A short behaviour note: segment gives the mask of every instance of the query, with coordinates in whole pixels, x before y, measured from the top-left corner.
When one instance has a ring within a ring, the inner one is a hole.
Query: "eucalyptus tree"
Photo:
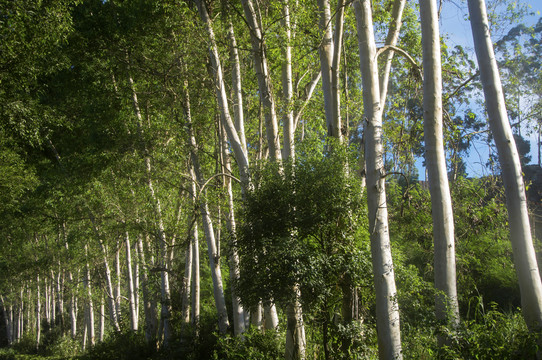
[[[358,35],[360,60],[360,67],[362,78],[365,127],[365,151],[368,212],[374,279],[376,295],[376,310],[379,352],[379,358],[384,359],[402,359],[399,311],[388,226],[388,218],[386,202],[385,181],[386,174],[384,169],[382,139],[382,106],[380,102],[380,95],[378,69],[376,61],[376,46],[374,38],[371,2],[367,0],[358,1],[354,2]]]
[[[501,174],[505,189],[511,241],[513,249],[514,261],[520,287],[523,316],[528,327],[533,331],[539,331],[542,325],[542,286],[535,252],[532,240],[527,204],[519,157],[506,111],[505,101],[490,34],[486,6],[484,0],[468,0],[470,19],[476,54],[478,61],[490,128],[496,144],[502,171]]]
[[[459,324],[459,309],[457,300],[455,254],[454,224],[451,198],[449,186],[443,140],[442,97],[442,86],[440,41],[436,0],[420,0],[420,14],[422,33],[424,81],[424,121],[425,155],[431,197],[433,224],[434,252],[434,265],[435,287],[437,291],[435,302],[437,320],[443,321],[450,324],[456,329]]]
[[[344,19],[345,9],[346,5],[344,0],[339,0],[334,14],[335,18],[335,28],[333,32],[330,0],[319,0],[318,5],[320,14],[319,23],[319,27],[323,34],[319,47],[319,51],[322,77],[322,88],[324,97],[327,129],[328,135],[341,140],[344,134],[340,112],[340,106],[339,71],[342,46]]]

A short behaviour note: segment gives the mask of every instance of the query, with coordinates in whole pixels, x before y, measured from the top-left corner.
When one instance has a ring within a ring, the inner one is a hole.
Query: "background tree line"
[[[529,161],[522,140],[528,131],[539,131],[541,21],[530,27],[520,23],[530,8],[505,2],[489,2],[468,0],[478,65],[466,49],[448,47],[438,28],[439,8],[435,1],[259,1],[92,1],[0,1],[0,142],[1,202],[0,303],[5,357],[20,352],[83,358],[349,358],[533,358],[537,355],[542,321],[542,286],[536,263],[537,240],[533,242],[522,175]],[[488,177],[467,179],[465,162],[474,141],[485,141],[489,150]],[[416,160],[423,156],[428,182],[420,182]],[[502,34],[493,44],[486,31]]]

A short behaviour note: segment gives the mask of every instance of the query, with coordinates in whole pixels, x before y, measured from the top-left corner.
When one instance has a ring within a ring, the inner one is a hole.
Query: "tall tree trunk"
[[[344,9],[345,5],[344,0],[338,0],[336,15],[335,37],[332,27],[332,21],[330,0],[318,0],[318,5],[320,13],[320,18],[319,23],[320,29],[323,33],[323,37],[320,43],[319,49],[322,77],[322,88],[324,96],[325,110],[328,135],[329,136],[342,140],[343,134],[341,121],[340,108],[339,75],[339,68],[342,43],[344,14]]]
[[[389,234],[385,186],[385,172],[383,160],[382,131],[382,111],[380,103],[380,97],[378,71],[376,60],[376,48],[373,31],[371,2],[367,0],[355,0],[354,5],[357,28],[363,91],[364,117],[367,121],[365,131],[365,148],[368,210],[374,280],[376,293],[376,316],[380,359],[402,359],[399,312]]]
[[[113,287],[113,283],[111,277],[111,272],[108,259],[107,258],[107,250],[102,240],[99,238],[99,242],[103,258],[105,273],[106,287],[106,291],[108,298],[108,303],[111,323],[116,332],[120,332],[120,327],[119,322],[117,317],[115,297]]]
[[[135,258],[134,264],[133,283],[134,291],[135,311],[136,322],[139,328],[140,301],[140,263],[139,248],[137,244],[134,244]]]
[[[73,277],[72,271],[68,271],[68,280],[71,287],[70,292],[70,313],[71,335],[74,340],[77,334],[77,307],[76,292],[74,288],[75,287],[75,283]]]
[[[36,283],[37,287],[36,292],[37,290],[36,307],[36,349],[40,349],[39,348],[41,337],[41,302],[40,283],[40,279],[39,274],[38,272]]]
[[[269,150],[271,160],[281,161],[281,154],[279,132],[278,123],[275,106],[275,102],[267,60],[267,52],[265,40],[262,33],[261,26],[261,20],[259,16],[252,0],[242,0],[245,17],[250,30],[250,34],[255,73],[258,81],[259,93],[264,110],[264,116],[266,128],[266,134]]]
[[[188,324],[190,321],[190,301],[191,291],[190,291],[192,276],[192,241],[190,240],[187,245],[185,253],[185,269],[183,277],[182,287],[181,292],[181,317],[184,323]]]
[[[60,325],[63,332],[64,330],[64,272],[61,267],[59,261],[59,264],[56,284],[57,282],[57,292],[58,312],[58,316],[60,321]]]
[[[237,234],[234,208],[234,204],[232,184],[232,179],[228,176],[223,176],[224,184],[228,198],[228,210],[226,216],[228,230],[229,234],[230,244],[229,262],[231,286],[232,308],[234,328],[234,334],[239,335],[245,331],[244,310],[237,293],[235,285],[239,278],[239,257],[237,251]],[[232,174],[230,154],[227,143],[227,139],[222,122],[220,124],[220,135],[221,133],[220,145],[223,161],[223,173],[228,174]]]
[[[230,20],[229,25],[230,51],[230,59],[232,75],[233,106],[234,114],[235,128],[237,131],[242,149],[246,155],[248,154],[247,150],[246,141],[244,121],[244,115],[242,91],[241,70],[237,43],[232,22]],[[228,125],[226,118],[222,113],[225,124],[224,125],[226,129]]]
[[[100,299],[100,305],[99,318],[100,316],[99,323],[99,341],[102,342],[104,341],[105,333],[105,300],[103,294]]]
[[[437,292],[435,300],[435,306],[437,320],[445,322],[455,328],[459,325],[459,311],[457,299],[454,230],[454,223],[450,191],[448,181],[443,140],[442,101],[442,85],[440,41],[436,0],[420,0],[424,79],[423,84],[424,129],[426,166],[428,170],[429,186],[432,208],[434,248],[434,267],[435,285]],[[439,342],[442,346],[447,339],[439,336]]]
[[[537,331],[542,327],[542,285],[531,235],[526,197],[519,156],[507,115],[504,96],[490,35],[485,2],[481,0],[468,0],[469,12],[474,42],[486,104],[490,128],[497,148],[505,191],[514,262],[520,288],[523,315],[530,330]]]
[[[116,282],[114,290],[115,304],[115,310],[117,319],[120,325],[121,319],[121,296],[122,298],[121,289],[121,280],[120,261],[120,257],[121,245],[118,237],[117,239],[117,244],[115,254],[115,258],[114,263],[116,275],[115,278]]]
[[[285,34],[285,43],[282,49],[283,54],[282,75],[282,88],[284,105],[283,116],[283,158],[294,158],[295,156],[294,138],[295,128],[295,123],[293,107],[293,91],[292,58],[292,50],[291,46],[292,32],[291,26],[289,1],[285,0],[283,7],[283,23]]]
[[[128,285],[130,313],[130,325],[132,331],[138,331],[138,322],[136,310],[135,292],[134,285],[134,281],[133,276],[132,267],[131,246],[128,231],[125,234],[126,259],[127,279]]]
[[[88,297],[87,304],[86,318],[87,318],[86,326],[87,328],[87,334],[89,341],[89,346],[95,346],[95,336],[94,309],[92,297],[90,268],[88,261],[88,254],[87,256],[86,272],[84,279]],[[85,246],[85,253],[87,253],[87,246]]]
[[[407,0],[395,0],[392,9],[392,17],[385,43],[385,46],[396,46],[398,39],[400,30],[402,23],[402,14]],[[389,79],[389,75],[391,70],[391,66],[394,54],[394,50],[388,50],[384,64],[384,69],[380,79],[380,100],[382,111],[384,110],[387,94]]]
[[[225,334],[229,325],[228,317],[225,300],[221,273],[214,231],[212,222],[208,207],[207,201],[205,198],[205,191],[202,191],[198,200],[205,235],[207,244],[209,261],[213,285],[213,290],[216,308],[218,313],[219,328],[220,334]],[[194,172],[197,182],[201,186],[205,183],[202,172],[197,151],[197,145],[195,137],[191,128],[191,124],[189,121],[189,127],[191,146],[191,158]]]
[[[192,265],[192,270],[193,278],[191,286],[191,290],[192,304],[191,306],[192,322],[196,329],[196,332],[199,328],[200,310],[200,282],[199,259],[199,248],[198,233],[197,224],[194,224],[193,228],[192,241],[192,252],[193,256]]]
[[[240,173],[241,182],[244,189],[248,188],[250,183],[248,154],[246,148],[241,140],[244,136],[244,132],[239,135],[235,125],[231,118],[230,112],[228,106],[228,99],[225,86],[222,68],[211,20],[207,11],[205,4],[202,0],[196,0],[196,2],[201,19],[205,26],[209,37],[209,46],[211,62],[214,74],[216,94],[221,113],[225,121],[225,125],[229,141],[234,153]],[[234,81],[240,81],[240,78]],[[240,125],[238,130],[241,130]]]
[[[153,202],[154,212],[157,220],[158,230],[158,237],[160,249],[161,284],[161,321],[163,325],[163,343],[167,346],[171,337],[171,326],[170,322],[171,310],[171,296],[169,283],[168,262],[168,246],[165,231],[160,200],[155,191],[152,179],[152,169],[150,155],[144,141],[143,130],[143,122],[134,82],[130,73],[128,79],[130,85],[131,95],[137,122],[138,134],[144,156],[144,160],[147,179],[147,186]]]
[[[196,334],[199,330],[200,304],[200,281],[199,258],[199,243],[197,222],[195,218],[192,227],[191,241],[192,251],[192,274],[191,295],[192,299],[191,308],[191,313],[192,323],[196,330]],[[192,179],[191,190],[191,195],[194,205],[194,209],[196,208],[197,198],[196,199],[197,194],[196,179],[192,165],[190,171]],[[195,212],[193,216],[196,216]]]
[[[51,304],[51,328],[53,328],[56,324],[56,298],[55,294],[56,286],[56,277],[53,270],[51,268],[50,274],[51,272],[51,285],[50,290],[51,294],[50,298]]]
[[[138,238],[138,245],[140,260],[142,267],[142,271],[140,272],[141,280],[141,284],[143,295],[144,310],[145,324],[145,336],[147,343],[151,343],[155,341],[156,337],[156,310],[151,299],[150,291],[149,287],[148,266],[145,260],[145,255],[142,236],[140,235]]]

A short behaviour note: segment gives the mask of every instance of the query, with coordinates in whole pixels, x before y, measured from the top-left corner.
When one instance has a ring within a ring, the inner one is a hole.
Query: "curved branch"
[[[239,183],[241,183],[241,180],[230,174],[226,173],[217,173],[209,178],[200,188],[199,190],[198,197],[199,199],[199,197],[205,188],[209,183],[210,181],[219,176],[226,176],[231,178]],[[196,185],[198,185],[199,187],[199,185],[196,181]]]
[[[378,49],[375,56],[377,59],[379,55],[380,55],[386,51],[392,50],[404,56],[418,71],[421,79],[423,79],[423,75],[421,69],[421,67],[419,66],[414,58],[404,50],[396,46],[388,45],[387,45]]]

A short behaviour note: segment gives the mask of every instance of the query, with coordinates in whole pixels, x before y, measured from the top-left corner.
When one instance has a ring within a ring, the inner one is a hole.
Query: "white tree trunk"
[[[130,315],[130,325],[132,331],[138,331],[138,322],[136,310],[135,295],[134,282],[132,270],[131,246],[128,232],[126,232],[125,235],[126,259],[127,278],[128,286],[129,297]]]
[[[192,229],[192,237],[191,241],[192,247],[192,275],[193,277],[191,285],[191,298],[192,296],[191,313],[192,323],[196,329],[196,333],[199,329],[200,307],[200,282],[199,259],[199,249],[198,232],[197,223],[195,222]]]
[[[158,236],[160,248],[160,267],[162,268],[161,275],[161,322],[163,325],[163,344],[167,346],[172,335],[170,322],[171,310],[171,295],[169,283],[168,262],[168,247],[163,220],[160,200],[156,194],[152,179],[152,174],[151,159],[143,139],[143,122],[134,82],[130,73],[128,78],[132,95],[132,100],[136,117],[139,137],[145,154],[144,160],[147,176],[147,185],[150,194],[153,201],[153,205],[158,227]]]
[[[444,321],[454,327],[459,326],[459,311],[457,299],[454,230],[454,221],[450,191],[448,181],[444,148],[443,124],[442,115],[442,79],[440,41],[436,0],[420,0],[424,79],[423,83],[425,156],[428,174],[432,208],[434,248],[434,267],[435,285],[437,292],[435,300],[435,306],[437,320]],[[440,338],[439,342],[443,345],[446,338]]]
[[[192,241],[189,241],[186,248],[185,255],[185,269],[183,277],[182,287],[181,292],[181,317],[184,323],[190,323],[190,301],[191,291],[190,291],[192,276]],[[190,222],[192,221],[192,217],[190,217]]]
[[[332,21],[330,0],[318,0],[318,5],[320,13],[319,23],[320,29],[323,33],[323,37],[320,43],[319,49],[322,77],[322,89],[324,97],[325,110],[328,136],[334,137],[340,140],[342,139],[342,128],[340,112],[340,97],[338,84],[339,78],[339,69],[342,40],[344,13],[344,0],[339,0],[337,4],[335,38],[332,29]]]
[[[229,325],[228,316],[225,302],[223,286],[215,237],[212,221],[209,211],[207,202],[204,191],[198,201],[205,235],[207,244],[209,261],[213,285],[213,290],[216,308],[218,313],[219,328],[220,334],[225,334]],[[198,156],[196,152],[197,145],[192,130],[190,130],[191,144],[192,142],[191,157],[195,176],[199,184],[205,184],[202,174]]]
[[[41,332],[41,302],[40,283],[40,279],[39,274],[38,272],[36,283],[37,287],[36,292],[37,290],[36,307],[36,349],[38,349],[40,344]]]
[[[211,20],[204,2],[200,0],[196,0],[197,5],[201,20],[205,24],[209,37],[209,43],[211,62],[215,78],[215,86],[217,99],[221,113],[224,118],[229,141],[232,148],[239,168],[241,181],[243,188],[248,188],[250,183],[248,154],[240,138],[244,138],[244,131],[240,136],[237,131],[235,124],[232,120],[228,106],[228,99],[225,86],[222,68]]]
[[[285,43],[282,49],[283,62],[282,67],[282,76],[283,108],[283,152],[282,156],[286,159],[295,157],[294,137],[295,129],[295,123],[293,107],[293,91],[292,58],[292,51],[291,44],[292,34],[289,1],[285,0],[283,7],[283,18],[282,22],[284,27],[285,35]]]
[[[365,152],[367,176],[367,194],[371,247],[376,299],[376,316],[380,359],[402,359],[399,313],[388,225],[388,219],[385,188],[385,172],[383,160],[382,131],[382,114],[380,100],[378,69],[376,61],[376,48],[373,31],[371,2],[367,0],[355,0],[354,5],[357,28],[363,91],[364,116],[367,121],[365,131]]]
[[[237,237],[232,184],[232,180],[229,176],[224,176],[224,183],[228,197],[228,209],[226,217],[227,225],[229,233],[230,243],[229,263],[231,286],[232,308],[234,327],[234,335],[240,335],[245,331],[244,310],[237,295],[235,284],[239,277],[240,272],[239,267],[239,257],[237,251]],[[220,144],[222,155],[223,169],[223,173],[230,174],[232,173],[230,156],[223,124],[221,122],[221,139]]]
[[[102,253],[105,272],[106,288],[106,292],[108,299],[108,304],[110,316],[110,320],[113,327],[115,331],[120,331],[120,327],[117,316],[116,307],[115,294],[114,296],[113,283],[111,277],[111,272],[109,264],[107,257],[107,251],[104,244],[100,238],[99,242]]]
[[[76,298],[75,285],[72,272],[68,270],[68,280],[71,287],[70,302],[70,309],[71,331],[71,335],[74,340],[77,334],[77,302]]]
[[[120,326],[121,316],[121,296],[122,298],[121,289],[121,280],[120,261],[120,257],[121,245],[119,239],[117,239],[117,244],[115,254],[114,264],[115,268],[115,279],[116,281],[114,290],[115,306],[116,317]]]
[[[230,20],[229,27],[230,49],[230,59],[232,71],[232,84],[235,127],[237,131],[242,149],[246,155],[248,154],[247,149],[244,122],[244,115],[242,89],[241,71],[236,39],[232,22]],[[225,127],[229,126],[226,121]],[[222,118],[226,118],[223,113]]]
[[[87,302],[87,314],[86,312],[87,321],[86,325],[89,344],[89,346],[95,346],[95,330],[94,313],[94,309],[92,297],[91,281],[90,268],[87,260],[86,268],[85,281],[85,285],[87,292],[88,299]],[[87,248],[85,245],[85,251]]]
[[[281,161],[281,154],[279,133],[278,122],[276,114],[274,95],[272,90],[271,79],[267,62],[267,51],[265,42],[261,28],[261,22],[257,14],[252,0],[242,0],[244,12],[249,28],[251,36],[252,53],[254,60],[254,67],[258,83],[260,99],[264,108],[264,116],[266,128],[266,135],[271,159]]]
[[[144,313],[145,321],[145,336],[147,343],[151,343],[155,341],[157,325],[156,324],[156,310],[150,297],[148,273],[148,266],[145,260],[145,256],[142,236],[138,236],[138,246],[141,264],[142,266],[142,271],[140,271],[142,292],[143,292]]]
[[[47,276],[44,276],[44,303],[45,317],[46,321],[49,326],[51,322],[50,313],[50,307],[49,288],[49,284]]]
[[[286,333],[285,356],[285,360],[302,360],[306,358],[306,342],[303,318],[301,305],[299,301],[300,295],[299,289],[296,285],[293,290],[296,295],[296,300],[287,306],[287,328]]]
[[[507,207],[514,262],[520,288],[523,315],[530,330],[538,331],[542,326],[542,285],[530,230],[529,217],[520,161],[513,135],[508,119],[503,91],[490,35],[485,2],[481,0],[468,0],[468,6],[476,54],[478,61],[490,128],[496,144],[502,172],[501,174],[505,189]]]
[[[51,272],[51,285],[50,289],[51,297],[50,295],[51,307],[51,328],[55,326],[56,324],[56,300],[55,291],[57,287],[56,280],[55,282],[56,277],[53,270],[51,268],[50,274]]]
[[[386,46],[396,46],[399,36],[400,29],[402,24],[402,14],[407,0],[395,0],[392,9],[392,21],[390,24],[385,43]],[[380,78],[380,100],[382,111],[384,110],[387,94],[389,79],[394,52],[391,48],[387,53],[384,65],[384,69]]]
[[[136,243],[134,246],[135,253],[134,270],[133,279],[134,289],[135,311],[136,321],[139,325],[140,303],[140,262],[139,249]]]
[[[103,294],[100,301],[100,310],[99,314],[100,318],[99,323],[99,341],[102,342],[104,341],[105,331],[105,300]]]
[[[64,326],[64,275],[65,277],[64,272],[61,268],[59,262],[59,270],[57,274],[57,293],[58,311],[58,315],[56,316],[60,317],[60,321],[61,327],[62,329]]]

